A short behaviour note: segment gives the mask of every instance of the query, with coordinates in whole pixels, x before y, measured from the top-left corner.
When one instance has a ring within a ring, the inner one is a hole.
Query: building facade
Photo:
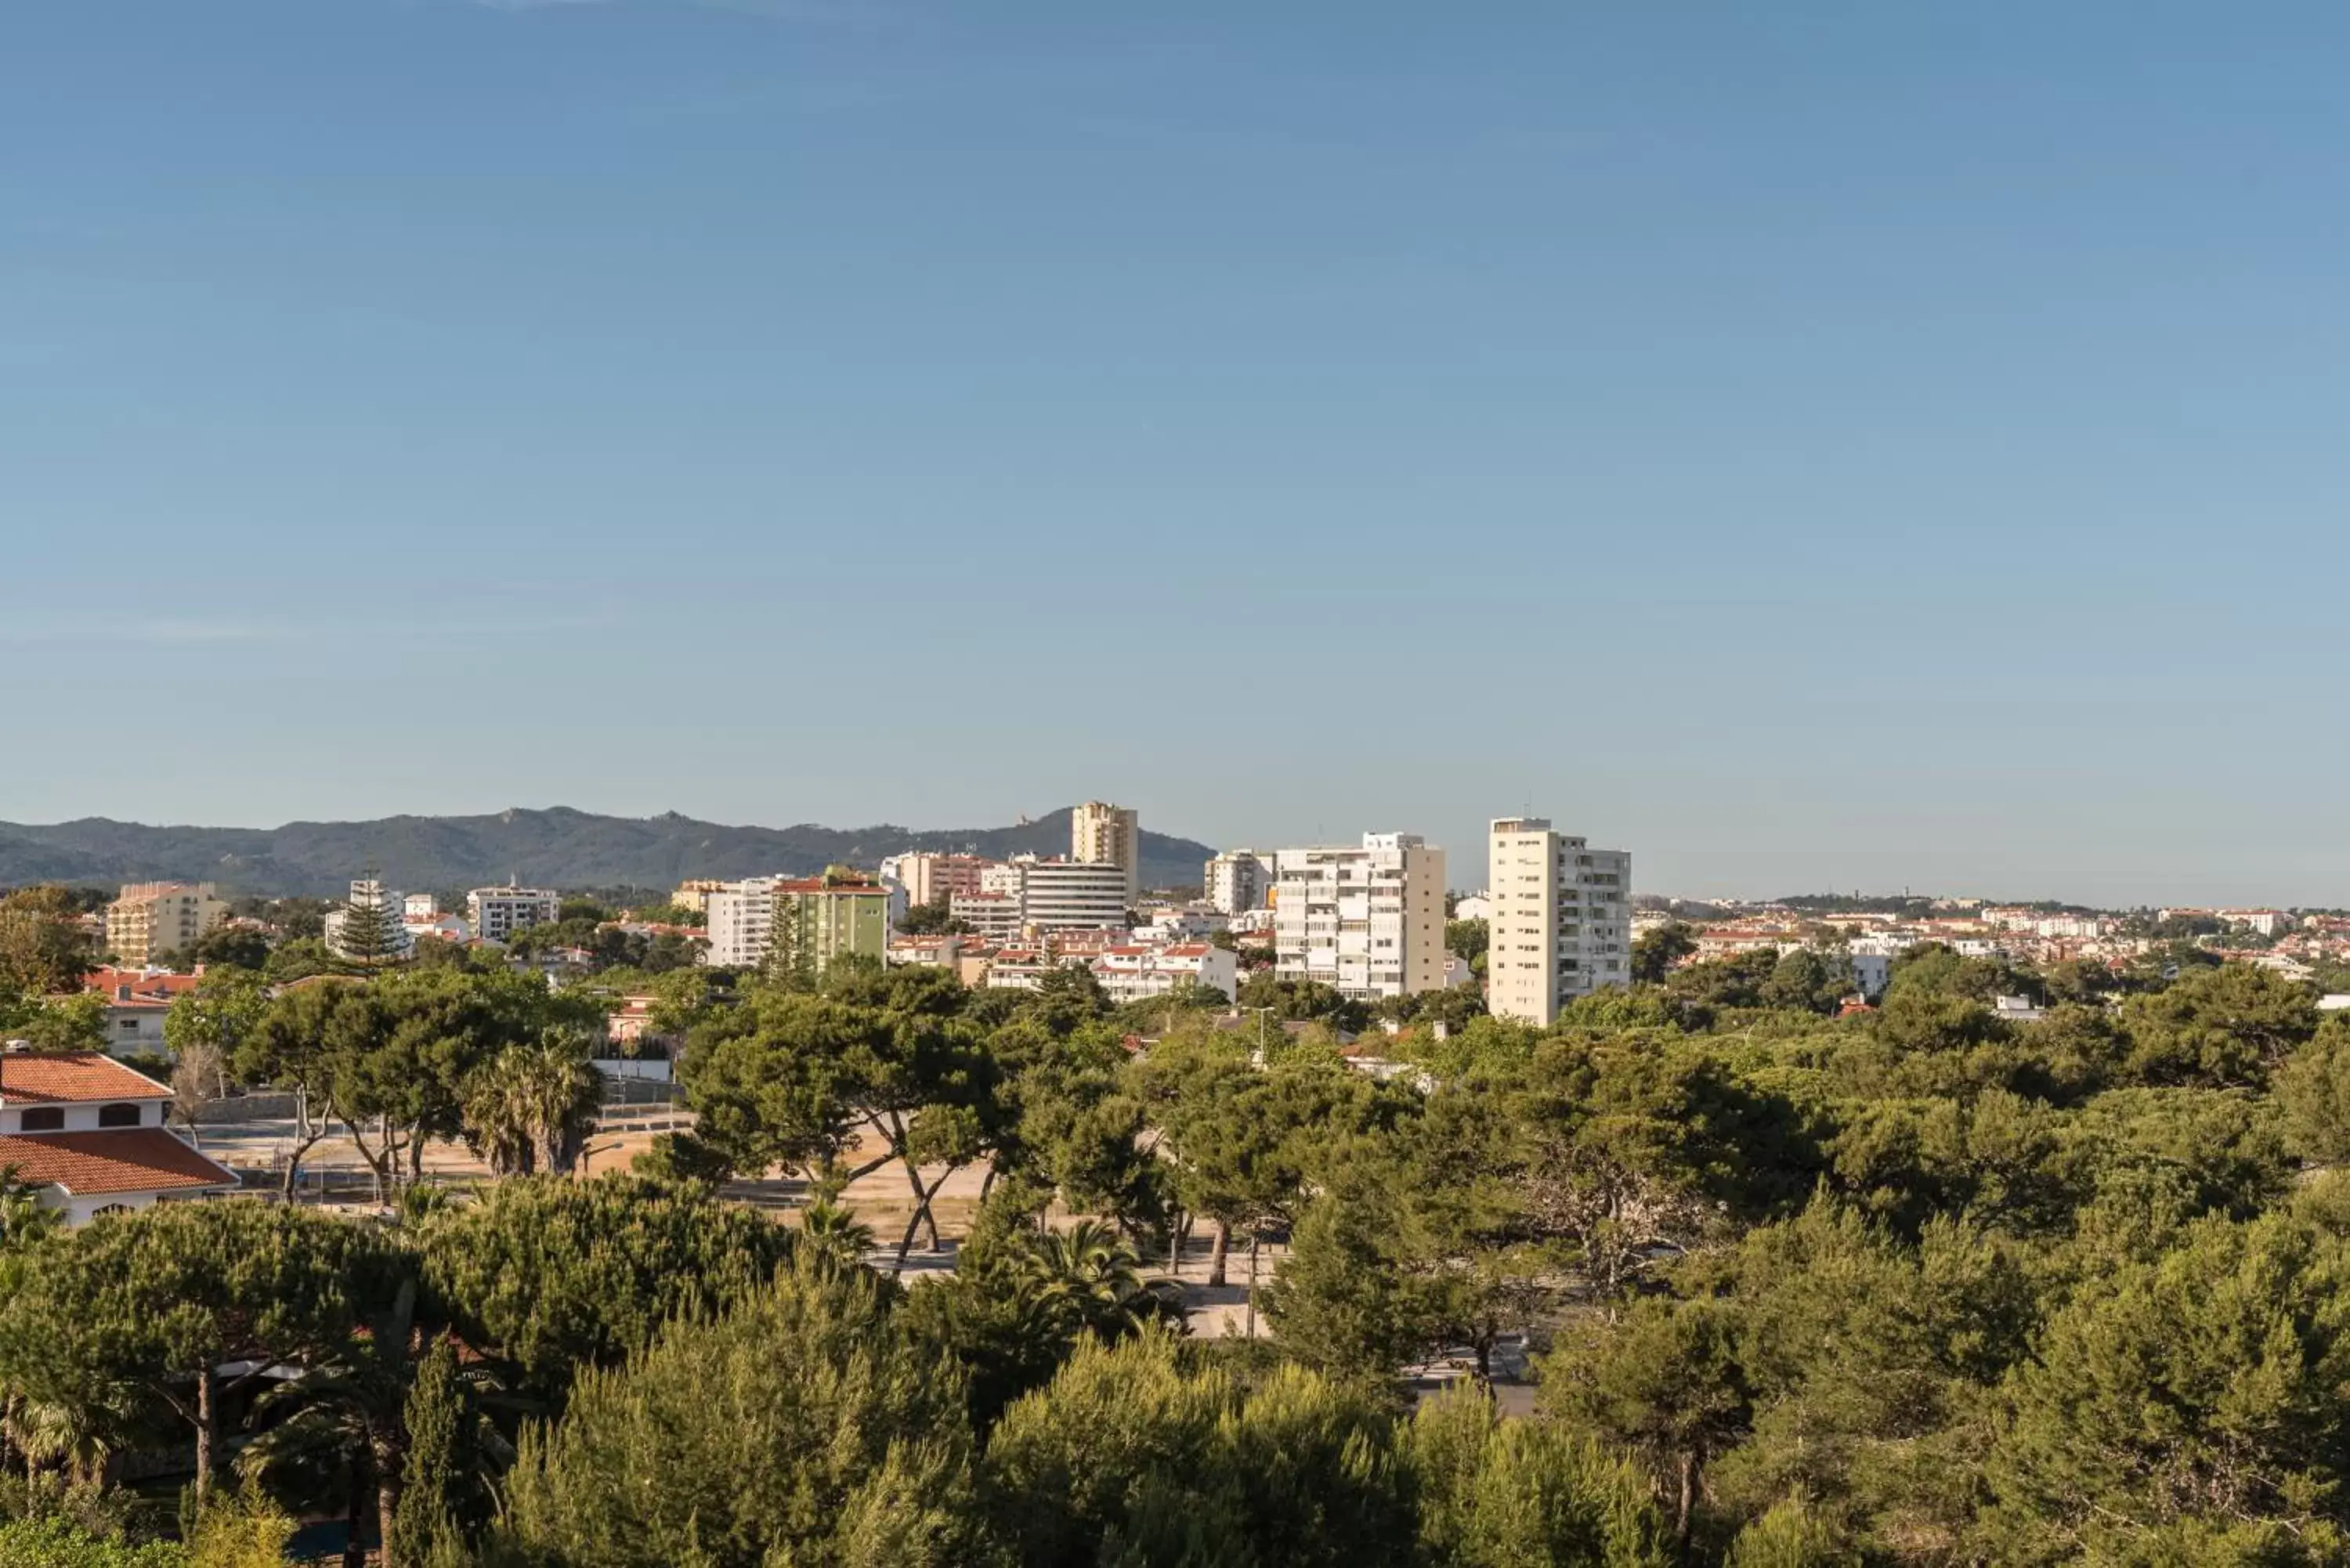
[[[1328,984],[1352,999],[1371,1000],[1441,989],[1444,983],[1445,856],[1415,834],[1365,834],[1360,846],[1331,846],[1283,849],[1274,855],[1275,978]]]
[[[1272,882],[1272,869],[1266,857],[1251,849],[1224,851],[1204,864],[1203,885],[1207,901],[1225,915],[1235,915],[1264,908]]]
[[[955,895],[950,901],[950,918],[970,926],[975,936],[991,945],[1001,946],[1019,940],[1023,932],[1022,899],[1012,894],[992,892]]]
[[[1113,862],[1022,858],[1012,863],[1020,874],[1023,928],[1036,932],[1067,929],[1124,928],[1127,923],[1134,875],[1129,868]]]
[[[184,950],[229,915],[229,905],[216,896],[214,885],[161,882],[125,886],[106,912],[106,942],[117,963],[129,968],[144,968],[171,953]]]
[[[702,961],[717,967],[756,968],[774,961],[817,975],[841,956],[855,953],[887,962],[890,932],[902,892],[889,885],[836,867],[819,877],[807,878],[759,877],[731,883],[704,894],[709,947]]]
[[[1490,911],[1486,1001],[1491,1013],[1545,1027],[1555,1021],[1562,1005],[1602,987],[1629,982],[1631,861],[1628,852],[1591,849],[1584,838],[1557,833],[1546,819],[1522,817],[1492,820],[1489,842]]]
[[[895,882],[904,888],[910,906],[926,906],[958,896],[982,892],[982,875],[991,863],[979,856],[930,852],[910,852],[885,859],[879,867],[882,879]]]
[[[670,897],[670,902],[675,908],[697,914],[706,913],[708,896],[730,886],[724,880],[712,878],[696,878],[682,880]]]
[[[702,961],[708,965],[728,968],[755,967],[764,960],[772,932],[774,911],[773,895],[778,877],[750,878],[702,890],[709,946]]]
[[[1083,864],[1107,864],[1121,867],[1125,873],[1121,909],[1138,901],[1140,890],[1139,869],[1140,854],[1139,812],[1106,802],[1089,801],[1075,808],[1072,815],[1072,844],[1069,860]]]
[[[1159,946],[1130,945],[1109,948],[1093,961],[1093,970],[1111,1002],[1118,1003],[1154,999],[1193,988],[1213,989],[1230,1000],[1237,990],[1237,954],[1205,942],[1189,942]]]
[[[516,930],[531,925],[553,923],[559,918],[560,895],[553,890],[511,887],[475,889],[467,894],[467,924],[477,938],[503,943]]]
[[[779,962],[814,977],[821,974],[841,958],[858,954],[886,963],[894,913],[893,901],[903,894],[879,881],[836,867],[816,877],[780,881],[775,885],[769,954]]]

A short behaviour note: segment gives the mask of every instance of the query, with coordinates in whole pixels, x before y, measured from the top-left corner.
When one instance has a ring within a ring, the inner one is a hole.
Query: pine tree
[[[779,893],[775,896],[769,949],[764,967],[769,981],[790,991],[807,992],[815,990],[819,970],[813,912],[806,898]]]
[[[471,1478],[473,1412],[460,1376],[452,1341],[442,1337],[420,1362],[404,1407],[408,1441],[402,1489],[392,1528],[392,1542],[400,1562],[412,1568],[436,1568],[439,1563],[464,1561],[459,1513],[479,1490]]]
[[[351,963],[372,969],[400,959],[401,931],[397,921],[386,909],[378,875],[371,867],[361,879],[352,883],[350,898],[342,905],[333,944],[338,955]]]

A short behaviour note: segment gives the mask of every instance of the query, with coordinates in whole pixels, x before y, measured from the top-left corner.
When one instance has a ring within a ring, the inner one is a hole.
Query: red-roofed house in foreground
[[[99,1052],[49,1054],[0,1052],[0,1168],[13,1168],[16,1180],[39,1189],[43,1206],[63,1210],[68,1225],[82,1225],[101,1212],[144,1208],[159,1200],[195,1197],[234,1189],[238,1178],[174,1134],[165,1124],[171,1089]]]

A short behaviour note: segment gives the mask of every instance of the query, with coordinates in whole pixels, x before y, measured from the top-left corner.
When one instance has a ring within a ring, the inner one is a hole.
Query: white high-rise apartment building
[[[1251,849],[1224,851],[1204,864],[1203,883],[1207,900],[1221,912],[1232,916],[1264,908],[1274,875],[1268,858]]]
[[[1138,901],[1139,893],[1139,834],[1138,811],[1100,801],[1089,801],[1073,809],[1071,860],[1079,863],[1117,865],[1125,870],[1124,904],[1129,906]]]
[[[558,919],[561,898],[557,892],[546,889],[513,887],[480,888],[470,891],[467,898],[467,919],[476,938],[504,943],[514,931],[531,925],[553,923]]]
[[[1491,1013],[1545,1027],[1555,1022],[1563,1004],[1602,987],[1629,982],[1631,861],[1628,852],[1591,849],[1584,838],[1557,833],[1546,819],[1523,817],[1492,820],[1489,846],[1490,896],[1487,1004]]]
[[[1444,982],[1445,854],[1413,834],[1365,834],[1361,845],[1281,849],[1274,854],[1275,978],[1328,984],[1350,998],[1369,1000],[1442,989]]]
[[[702,961],[707,965],[732,968],[755,967],[764,960],[773,936],[775,877],[768,877],[727,883],[704,894],[706,937],[710,944]]]

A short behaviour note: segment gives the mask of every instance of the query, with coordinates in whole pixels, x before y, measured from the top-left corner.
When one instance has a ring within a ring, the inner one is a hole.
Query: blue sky
[[[2350,325],[2342,7],[2181,5],[1043,5],[839,0],[480,5],[465,0],[52,0],[0,6],[0,815],[249,823],[551,804],[772,823],[984,825],[1095,794],[1138,804],[1149,826],[1229,843],[1422,830],[1474,881],[1486,816],[1528,807],[1635,853],[1641,885],[1689,893],[1908,887],[2032,896],[2350,903],[2350,828],[2332,802],[2350,753],[2341,712]]]

